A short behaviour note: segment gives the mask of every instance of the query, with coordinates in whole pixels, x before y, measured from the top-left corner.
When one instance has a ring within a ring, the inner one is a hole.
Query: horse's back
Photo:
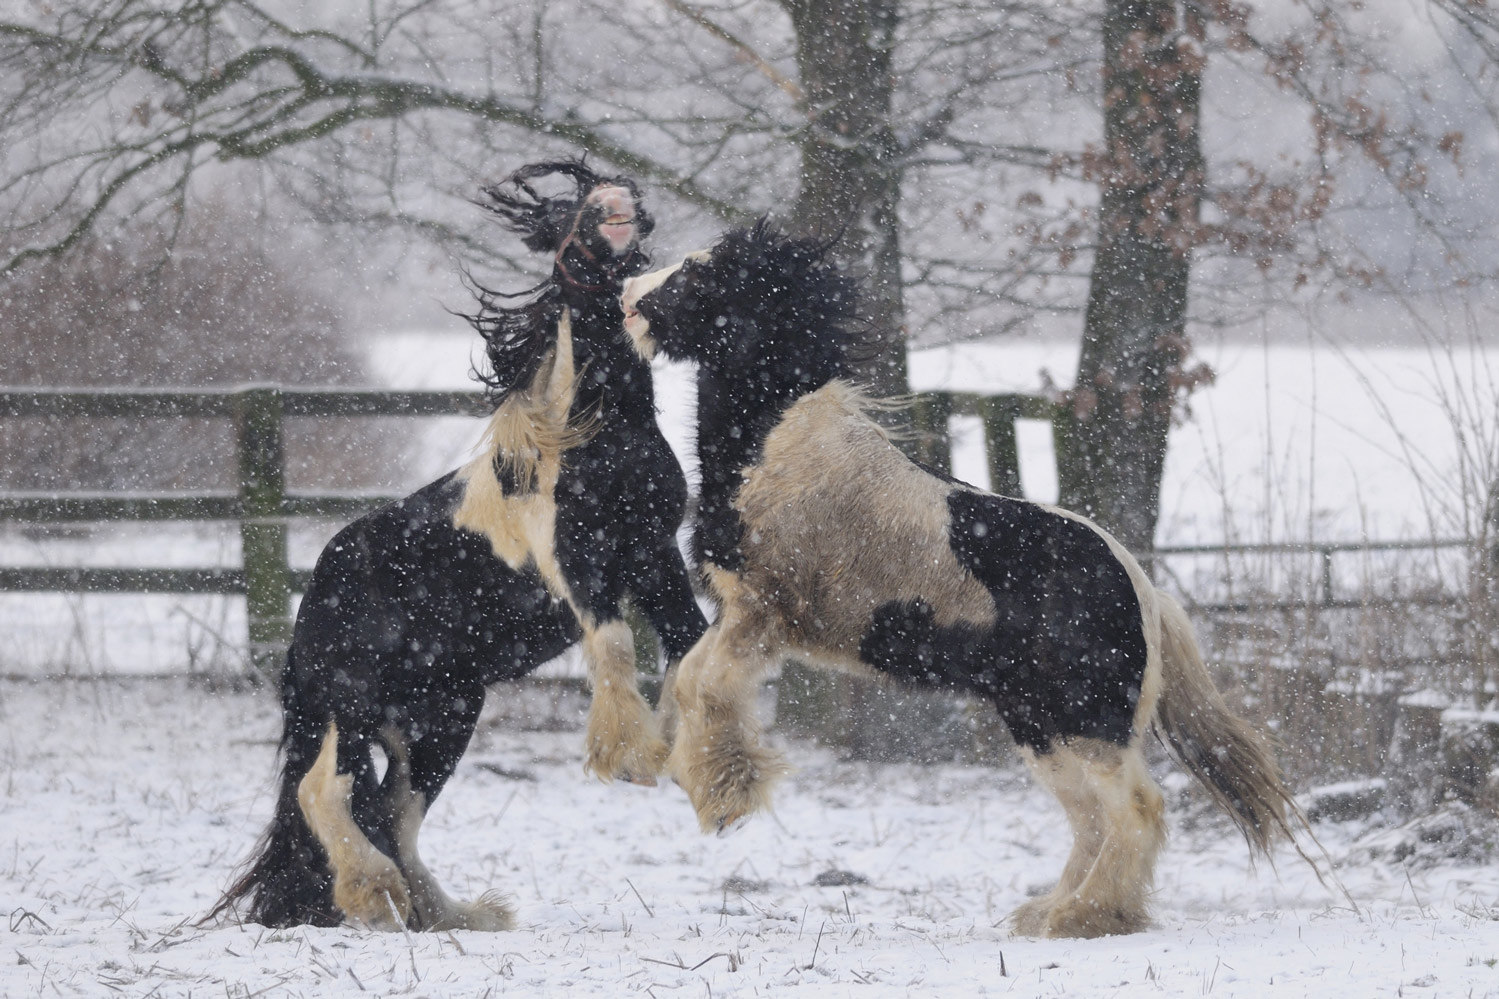
[[[984,491],[934,473],[907,458],[868,416],[857,393],[836,382],[797,401],[767,438],[760,463],[749,470],[736,502],[743,520],[744,581],[793,647],[830,652],[905,681],[958,687],[993,699],[1021,741],[1042,749],[1057,737],[1084,736],[1128,743],[1147,667],[1146,627],[1136,579],[1110,539],[1091,522],[1061,510]]]

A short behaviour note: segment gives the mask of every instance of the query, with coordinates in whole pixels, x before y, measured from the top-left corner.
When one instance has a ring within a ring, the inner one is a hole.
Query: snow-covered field
[[[1499,876],[1495,824],[1460,815],[1420,830],[1392,828],[1388,816],[1317,828],[1357,906],[1324,889],[1294,853],[1252,870],[1239,837],[1187,799],[1172,804],[1173,841],[1161,863],[1156,929],[1130,938],[1075,943],[1012,939],[1003,916],[1058,873],[1069,842],[1059,809],[1016,768],[846,764],[808,745],[789,747],[800,769],[779,791],[777,811],[723,840],[700,836],[681,791],[601,785],[582,776],[577,731],[524,731],[487,722],[423,832],[423,848],[434,871],[460,896],[499,886],[517,896],[522,928],[502,935],[388,936],[359,931],[196,925],[268,818],[278,720],[270,695],[215,692],[180,679],[60,679],[56,676],[232,670],[245,627],[239,601],[155,596],[0,595],[0,677],[0,701],[0,887],[10,950],[0,956],[0,996],[573,996],[930,995],[1499,996]],[[1221,377],[1194,399],[1195,422],[1174,432],[1163,500],[1162,543],[1253,537],[1415,537],[1433,530],[1421,481],[1456,459],[1452,421],[1439,403],[1445,359],[1409,350],[1341,357],[1290,346],[1222,346],[1211,358]],[[4,564],[237,564],[233,530],[131,525],[116,534],[39,542],[13,533],[0,538]],[[967,346],[913,356],[914,387],[1032,392],[1044,367],[1064,382],[1073,348],[1039,343]],[[377,348],[396,387],[461,387],[472,344],[465,337],[385,337]],[[476,420],[434,421],[411,477],[413,486],[464,460],[478,437]],[[685,455],[693,402],[689,372],[667,367],[657,373],[663,425]],[[1028,495],[1049,500],[1056,490],[1046,429],[1021,426],[1022,475]],[[958,421],[954,470],[983,483],[977,435]],[[310,565],[327,525],[296,531],[293,561]]]
[[[268,817],[278,722],[270,695],[206,691],[183,680],[0,682],[0,895],[7,919],[0,996],[252,997],[711,996],[1312,996],[1326,998],[1499,996],[1499,869],[1463,859],[1463,851],[1367,823],[1316,827],[1358,909],[1323,888],[1294,854],[1251,870],[1237,834],[1188,803],[1172,805],[1172,842],[1161,860],[1155,928],[1136,936],[1084,942],[1012,938],[1004,914],[1057,874],[1069,842],[1057,807],[1016,768],[849,764],[801,743],[788,748],[800,769],[778,792],[777,810],[724,839],[700,836],[679,789],[601,785],[583,776],[578,731],[524,731],[487,720],[422,834],[428,863],[457,895],[502,887],[519,901],[520,927],[503,934],[391,935],[350,928],[271,931],[255,926],[197,924]]]

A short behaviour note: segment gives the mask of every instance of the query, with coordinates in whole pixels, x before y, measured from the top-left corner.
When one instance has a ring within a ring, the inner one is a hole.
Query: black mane
[[[866,329],[855,325],[859,305],[858,282],[841,272],[828,256],[837,239],[795,238],[776,232],[763,218],[753,226],[728,231],[712,249],[708,262],[696,266],[693,280],[702,286],[702,296],[714,299],[724,316],[703,330],[698,341],[699,363],[735,369],[748,365],[757,372],[753,381],[776,397],[795,398],[835,378],[845,377],[871,343]]]
[[[844,378],[870,340],[865,327],[857,326],[858,284],[827,259],[834,241],[789,237],[772,230],[763,219],[752,227],[729,232],[715,245],[706,261],[689,260],[683,265],[682,299],[672,323],[691,344],[658,341],[669,356],[687,357],[699,361],[697,437],[702,493],[693,543],[695,561],[734,569],[739,563],[740,522],[731,505],[743,469],[757,463],[765,438],[791,404],[835,379]]]
[[[521,236],[524,245],[534,251],[561,254],[588,194],[601,185],[625,187],[636,195],[636,247],[618,268],[600,267],[600,288],[573,288],[577,291],[601,291],[612,302],[624,277],[647,267],[650,259],[638,245],[654,229],[654,221],[640,202],[637,184],[630,177],[600,175],[579,159],[538,162],[520,168],[500,182],[481,189],[487,201],[477,202],[507,229]],[[527,291],[516,293],[499,292],[472,282],[479,308],[472,314],[461,314],[485,341],[488,372],[474,368],[473,377],[483,385],[490,406],[497,406],[515,389],[530,385],[554,340],[556,326],[566,302],[559,264],[545,280]],[[532,182],[555,175],[571,181],[573,191],[555,196],[543,195]]]
[[[528,299],[515,306],[502,304],[503,300],[523,297],[529,293],[515,295],[488,289],[475,283],[474,289],[478,302],[478,312],[461,314],[484,340],[488,371],[482,370],[476,365],[471,372],[473,377],[484,386],[486,398],[491,407],[497,407],[513,390],[530,385],[555,338],[555,332],[563,307],[559,284],[554,275],[531,291]]]
[[[602,184],[628,188],[636,196],[638,240],[643,240],[654,229],[654,221],[639,204],[639,190],[634,180],[626,176],[609,176],[598,174],[579,159],[548,161],[528,165],[517,170],[498,183],[484,187],[482,192],[488,200],[478,204],[497,218],[506,228],[520,235],[527,248],[537,252],[555,251],[566,237],[580,206],[589,193]],[[569,194],[549,197],[539,192],[531,182],[547,176],[561,176],[573,182],[574,190]]]

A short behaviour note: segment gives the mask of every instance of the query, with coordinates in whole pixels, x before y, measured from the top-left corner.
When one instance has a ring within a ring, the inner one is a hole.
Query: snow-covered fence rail
[[[984,395],[975,393],[929,391],[914,396],[913,419],[919,434],[919,448],[928,464],[944,473],[951,473],[951,443],[947,422],[951,416],[975,416],[982,422],[990,489],[1006,495],[1021,496],[1018,446],[1015,425],[1017,419],[1052,420],[1055,403],[1043,397],[1017,394]]]
[[[1246,613],[1308,609],[1327,610],[1354,610],[1367,608],[1377,601],[1357,583],[1350,583],[1335,569],[1339,557],[1430,555],[1446,552],[1465,552],[1470,559],[1486,559],[1482,540],[1433,538],[1425,539],[1342,541],[1301,541],[1258,543],[1227,543],[1159,546],[1152,552],[1158,568],[1206,558],[1221,562],[1229,557],[1308,560],[1312,566],[1307,586],[1283,588],[1278,595],[1246,597],[1194,596],[1192,586],[1182,587],[1191,608],[1206,613]],[[1397,601],[1404,606],[1448,606],[1467,598],[1468,594],[1454,589],[1431,589],[1400,594]]]

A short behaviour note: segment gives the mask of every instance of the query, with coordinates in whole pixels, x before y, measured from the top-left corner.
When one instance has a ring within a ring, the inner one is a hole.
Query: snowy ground
[[[1403,864],[1390,859],[1393,833],[1372,822],[1317,827],[1359,909],[1327,893],[1293,855],[1251,871],[1238,836],[1184,804],[1172,806],[1173,840],[1161,863],[1156,928],[1136,936],[1087,942],[1017,939],[1006,932],[1004,914],[1057,873],[1068,845],[1057,808],[1015,768],[849,764],[800,743],[788,748],[801,769],[778,793],[777,812],[722,840],[699,835],[680,790],[606,786],[583,777],[577,731],[523,731],[486,722],[422,835],[429,864],[457,895],[501,887],[517,896],[521,927],[505,934],[382,935],[354,928],[269,931],[256,926],[195,926],[268,817],[277,718],[268,695],[208,692],[181,680],[0,682],[0,895],[7,919],[0,996],[653,996],[1215,996],[1499,996],[1499,869],[1441,857],[1418,844]]]

